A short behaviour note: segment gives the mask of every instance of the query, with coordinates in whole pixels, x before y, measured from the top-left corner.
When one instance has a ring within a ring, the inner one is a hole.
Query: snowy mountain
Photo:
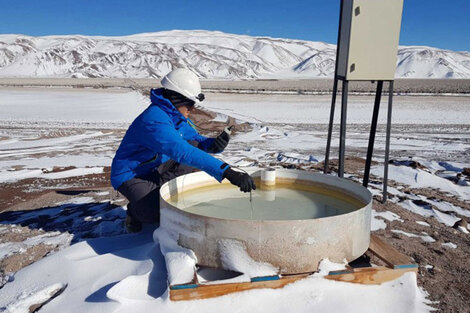
[[[470,78],[470,52],[458,52],[422,46],[400,46],[398,53],[398,57],[396,77],[423,78]]]
[[[102,37],[77,35],[34,37],[22,35],[0,35],[0,77],[95,77],[128,78],[159,78],[175,66],[185,66],[197,72],[201,77],[210,79],[285,78],[331,77],[334,73],[336,45],[326,43],[276,38],[228,34],[214,31],[185,31],[176,30],[119,37]],[[400,47],[398,60],[397,77],[430,78],[470,78],[470,52],[457,52],[427,47]]]

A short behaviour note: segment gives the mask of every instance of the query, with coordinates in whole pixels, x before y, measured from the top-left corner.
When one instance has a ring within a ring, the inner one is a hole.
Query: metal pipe
[[[331,145],[331,141],[333,126],[335,107],[336,98],[338,86],[338,76],[337,74],[338,70],[339,56],[339,52],[341,37],[342,20],[344,0],[341,0],[340,7],[339,23],[337,39],[336,55],[335,64],[334,82],[333,89],[332,102],[330,112],[330,119],[328,133],[326,152],[325,156],[324,165],[324,173],[327,173],[328,169],[329,156]]]
[[[378,81],[375,99],[373,112],[369,139],[368,148],[363,180],[363,186],[367,188],[369,181],[370,169],[371,165],[371,161],[373,153],[377,124],[378,117],[383,86],[383,81]]]
[[[342,106],[341,113],[340,136],[340,145],[338,165],[338,177],[344,177],[344,169],[345,149],[346,131],[347,109],[348,86],[348,81],[343,79],[342,92]]]
[[[385,203],[387,198],[388,173],[389,155],[390,147],[391,125],[392,113],[393,93],[394,81],[390,81],[389,84],[389,96],[388,107],[387,120],[386,139],[385,150],[384,171],[383,186],[383,190],[382,203]]]
[[[324,171],[325,175],[328,171],[328,168],[329,156],[331,145],[331,141],[333,128],[335,109],[335,105],[337,92],[338,84],[338,80],[335,75],[334,81],[332,99],[330,113],[327,142],[325,158],[324,163]]]

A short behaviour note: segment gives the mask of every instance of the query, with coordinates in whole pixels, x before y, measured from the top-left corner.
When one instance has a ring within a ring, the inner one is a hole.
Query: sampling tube
[[[261,171],[261,189],[271,189],[275,188],[276,180],[276,170],[273,168],[266,168]]]
[[[268,169],[263,169],[261,172],[261,181],[260,188],[262,191],[262,196],[264,200],[269,201],[274,201],[275,199],[275,194],[276,174],[276,170],[273,168],[266,168]]]

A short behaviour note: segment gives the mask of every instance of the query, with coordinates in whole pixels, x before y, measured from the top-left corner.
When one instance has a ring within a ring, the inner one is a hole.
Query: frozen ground
[[[239,159],[242,155],[251,156],[255,159],[269,159],[272,154],[279,160],[284,159],[323,160],[325,152],[327,124],[329,120],[331,98],[327,96],[268,96],[213,94],[202,104],[207,109],[220,113],[219,120],[223,120],[223,115],[230,115],[256,124],[253,132],[233,138],[237,145],[230,145],[227,154],[234,153]],[[421,157],[427,159],[442,161],[450,160],[470,164],[470,97],[443,97],[397,96],[393,102],[391,152],[394,157]],[[347,151],[351,154],[364,156],[367,149],[373,105],[373,96],[351,96],[348,104]],[[383,97],[379,118],[379,124],[376,139],[376,156],[383,157],[387,99]],[[334,129],[332,145],[333,157],[337,155],[339,128],[337,124]],[[336,123],[339,123],[340,107],[337,103],[336,115]]]
[[[64,128],[68,128],[72,125],[79,125],[80,127],[121,128],[130,123],[148,104],[147,99],[139,93],[117,88],[113,89],[99,89],[47,88],[10,88],[2,87],[0,91],[0,120],[7,125],[46,125],[57,126],[64,125]]]
[[[374,288],[327,281],[318,276],[296,283],[282,290],[257,290],[211,300],[176,303],[167,300],[165,266],[158,247],[152,242],[151,229],[137,235],[122,235],[122,224],[126,209],[121,198],[106,186],[110,162],[127,125],[149,103],[140,93],[124,90],[34,89],[0,89],[0,178],[1,200],[0,217],[0,263],[4,286],[0,291],[0,311],[22,312],[38,299],[48,299],[64,288],[62,294],[42,308],[41,312],[87,311],[124,312],[157,310],[167,312],[245,311],[310,312],[316,309],[329,313],[332,308],[352,312],[425,312],[429,310],[425,292],[417,287],[415,275],[407,275],[396,281]],[[469,177],[463,173],[470,167],[470,97],[396,97],[393,115],[394,124],[392,136],[389,201],[386,207],[374,202],[372,229],[416,260],[420,266],[418,280],[441,309],[450,308],[469,309],[460,301],[469,295],[463,282],[468,282],[470,266],[468,256],[470,243],[466,221],[470,218]],[[225,122],[227,115],[252,123],[252,131],[234,135],[227,150],[220,157],[234,165],[268,165],[297,167],[308,170],[320,168],[324,153],[330,99],[326,96],[268,96],[208,94],[204,107],[218,113],[216,120]],[[348,119],[347,155],[365,157],[373,98],[351,97]],[[378,196],[381,191],[382,165],[376,163],[372,172],[371,191]],[[362,165],[354,157],[346,167],[349,179],[360,181]],[[47,255],[52,250],[61,250],[17,272],[27,257]],[[376,162],[383,157],[383,125],[379,125]],[[337,137],[335,132],[332,156],[336,155]],[[384,122],[384,104],[379,122]]]

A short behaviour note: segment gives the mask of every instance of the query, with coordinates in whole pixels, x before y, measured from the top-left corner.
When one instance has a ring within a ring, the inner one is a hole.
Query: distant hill
[[[112,37],[83,36],[79,35],[32,37],[23,35],[0,35],[0,77],[80,77],[133,78],[159,78],[175,67],[185,66],[197,72],[201,77],[209,79],[298,78],[332,77],[334,72],[336,49],[336,45],[319,42],[228,34],[220,32],[199,30],[193,31],[174,30],[162,32],[139,34],[130,36]],[[399,50],[396,77],[417,78],[470,78],[470,52],[458,52],[422,46],[401,46]]]

